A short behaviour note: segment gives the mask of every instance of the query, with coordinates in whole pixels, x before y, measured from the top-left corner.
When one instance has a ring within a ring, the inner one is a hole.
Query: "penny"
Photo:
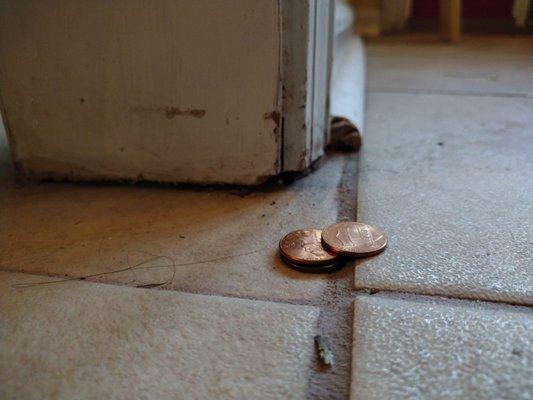
[[[286,264],[293,269],[301,272],[314,273],[327,273],[337,271],[343,265],[342,258],[332,264],[326,264],[324,265],[320,264],[316,265],[310,264],[299,264],[292,262],[282,255],[280,257],[283,261]]]
[[[339,256],[325,249],[322,244],[322,232],[318,229],[301,229],[289,233],[282,238],[279,243],[280,252],[284,258],[293,263],[311,265],[329,265],[335,263],[339,258]]]
[[[322,232],[322,240],[326,247],[333,252],[354,257],[362,257],[374,255],[384,250],[387,244],[387,237],[382,231],[377,228],[367,224],[359,222],[353,222],[347,221],[334,224],[325,228]]]

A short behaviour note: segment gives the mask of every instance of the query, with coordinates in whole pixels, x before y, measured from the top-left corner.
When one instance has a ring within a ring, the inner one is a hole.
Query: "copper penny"
[[[281,254],[280,257],[284,263],[293,269],[301,272],[312,273],[327,273],[334,272],[338,270],[342,267],[343,263],[343,259],[339,258],[338,260],[331,264],[300,264],[292,262],[285,257]]]
[[[322,232],[318,229],[301,229],[289,233],[282,238],[279,243],[280,253],[290,262],[298,264],[315,265],[322,265],[331,264],[338,260],[339,256],[325,249],[322,244]]]
[[[374,255],[384,250],[387,244],[387,237],[382,231],[377,228],[367,224],[358,222],[351,222],[347,221],[334,224],[325,228],[322,232],[322,239],[325,245],[328,249],[337,253],[354,257],[361,257]]]

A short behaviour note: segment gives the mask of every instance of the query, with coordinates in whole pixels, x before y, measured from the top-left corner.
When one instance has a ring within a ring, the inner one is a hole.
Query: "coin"
[[[334,224],[324,229],[322,233],[322,240],[326,247],[333,252],[354,257],[361,257],[374,255],[384,250],[387,244],[387,237],[382,231],[377,228],[367,224],[359,222],[353,222],[347,221]]]
[[[297,270],[301,272],[314,273],[327,273],[337,271],[342,265],[342,259],[340,258],[332,264],[328,264],[324,265],[320,264],[316,265],[310,264],[299,264],[292,262],[282,255],[280,257],[283,261],[286,264],[293,269]]]
[[[332,264],[338,260],[339,256],[325,249],[322,244],[322,232],[318,229],[301,229],[289,233],[282,238],[279,243],[280,251],[283,257],[292,263],[311,265],[328,265]]]

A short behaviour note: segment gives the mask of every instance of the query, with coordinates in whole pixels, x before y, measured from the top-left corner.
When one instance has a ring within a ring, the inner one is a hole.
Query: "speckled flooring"
[[[355,290],[376,295],[359,295],[355,302],[351,394],[353,399],[492,399],[497,398],[528,399],[533,397],[533,311],[532,217],[533,208],[533,38],[467,37],[458,45],[446,45],[431,37],[395,37],[368,44],[367,129],[359,164],[358,219],[381,226],[390,236],[389,247],[383,255],[358,262],[354,276]]]
[[[286,187],[270,187],[252,191],[199,190],[167,187],[16,182],[3,136],[0,152],[0,399],[70,398],[329,399],[533,398],[533,346],[531,218],[532,213],[533,39],[467,36],[460,45],[446,45],[431,37],[384,38],[368,44],[368,85],[366,130],[360,158],[330,153],[316,172]],[[277,240],[283,233],[299,227],[320,227],[340,219],[357,219],[378,225],[390,235],[389,249],[379,256],[349,264],[343,270],[331,275],[309,275],[287,269],[276,255]],[[319,364],[312,340],[317,333],[329,340],[336,362],[329,370]]]

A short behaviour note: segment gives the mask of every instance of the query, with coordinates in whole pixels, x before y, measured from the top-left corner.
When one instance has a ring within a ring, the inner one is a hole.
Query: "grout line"
[[[330,398],[335,399],[347,399],[350,394],[352,357],[353,313],[353,303],[352,294],[354,287],[354,262],[347,262],[346,266],[337,273],[329,276],[327,288],[319,296],[321,310],[319,318],[319,332],[329,343],[335,358],[335,366],[328,369],[315,367],[309,378],[307,398],[316,399]],[[356,220],[357,212],[357,186],[358,154],[345,155],[345,161],[337,187],[337,220],[347,219]]]
[[[422,88],[424,89],[410,88],[398,88],[376,87],[370,86],[366,88],[368,93],[379,93],[402,94],[417,94],[438,95],[453,96],[476,97],[488,97],[511,98],[522,98],[526,99],[533,98],[533,93],[521,93],[499,92],[484,92],[478,91],[456,90],[436,89]]]
[[[0,266],[0,272],[15,273],[19,274],[45,278],[51,278],[65,281],[57,282],[51,282],[47,285],[43,279],[43,286],[51,286],[73,282],[84,282],[92,284],[97,284],[123,287],[133,289],[161,291],[210,296],[215,297],[224,297],[239,300],[245,300],[267,302],[291,305],[322,307],[328,302],[312,299],[287,299],[272,297],[264,298],[253,296],[240,295],[220,293],[209,291],[189,290],[191,289],[176,287],[164,287],[144,288],[135,286],[125,283],[116,281],[100,280],[96,278],[73,277],[73,276],[53,274],[13,269]],[[28,286],[23,289],[39,288],[39,281],[36,286]]]
[[[67,281],[73,280],[80,281],[85,280],[80,278],[75,277],[71,277],[66,275],[59,275],[50,273],[42,272],[27,271],[20,269],[16,269],[3,266],[0,266],[0,272],[14,273],[28,275],[32,276],[45,277],[59,279],[64,279]]]
[[[103,285],[118,286],[132,289],[155,290],[159,290],[167,292],[175,292],[189,294],[195,294],[216,297],[226,297],[231,299],[242,300],[260,301],[268,303],[284,304],[289,305],[302,306],[323,307],[330,304],[329,298],[324,300],[324,296],[319,296],[315,299],[287,299],[276,297],[263,297],[240,295],[218,292],[209,291],[191,290],[186,288],[174,287],[145,288],[133,286],[122,282],[93,279],[87,279],[83,277],[77,277],[39,272],[19,270],[0,266],[0,272],[14,273],[19,274],[47,278],[64,279],[64,281],[51,283],[49,286],[58,285],[71,282],[81,282],[94,283]],[[491,299],[467,296],[455,295],[440,293],[416,292],[397,289],[378,289],[369,287],[359,288],[354,288],[346,294],[340,294],[340,298],[351,300],[353,301],[359,294],[372,295],[379,293],[384,293],[403,294],[412,296],[431,297],[453,300],[458,300],[480,302],[491,304],[533,308],[533,304],[514,301]],[[340,271],[330,274],[324,274],[326,279],[335,276],[334,280],[343,281],[337,275],[345,273],[353,267],[345,266]]]
[[[533,308],[533,304],[522,303],[509,301],[490,299],[482,299],[473,297],[465,296],[455,296],[451,295],[430,293],[412,292],[393,289],[388,289],[384,290],[380,289],[364,288],[356,289],[353,291],[354,295],[354,299],[359,294],[371,295],[381,293],[401,294],[413,296],[428,297],[445,299],[450,300],[468,301],[481,302],[489,304],[502,305],[516,306]]]
[[[224,297],[239,300],[245,300],[267,302],[279,304],[302,306],[310,306],[320,308],[329,305],[331,301],[321,300],[325,297],[320,296],[316,299],[286,299],[273,297],[265,298],[252,296],[229,294],[205,291],[196,291],[178,287],[144,288],[133,286],[126,283],[107,281],[103,281],[95,279],[86,279],[82,277],[73,277],[65,275],[60,275],[12,269],[0,266],[0,272],[15,273],[19,274],[46,278],[65,279],[65,282],[50,283],[51,286],[58,284],[73,282],[86,282],[92,284],[98,284],[123,287],[132,289],[153,290],[218,297]],[[504,305],[533,308],[533,304],[523,303],[510,301],[463,296],[407,291],[395,289],[355,288],[347,294],[340,294],[340,298],[352,301],[360,294],[368,295],[372,295],[381,293],[400,294],[406,295],[464,301],[479,302],[498,305]],[[349,265],[341,270],[348,270],[352,268]],[[331,275],[337,275],[336,272]]]

